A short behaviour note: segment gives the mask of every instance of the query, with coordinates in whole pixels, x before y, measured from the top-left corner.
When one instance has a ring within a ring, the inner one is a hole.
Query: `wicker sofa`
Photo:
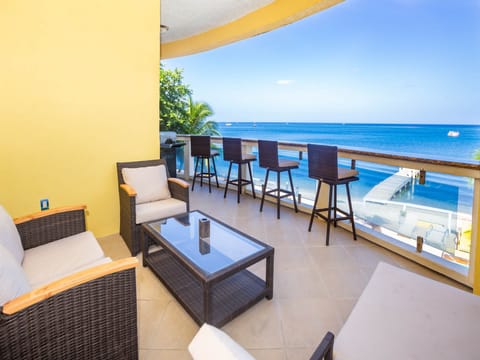
[[[120,211],[120,234],[130,250],[132,255],[136,255],[142,249],[141,242],[141,225],[146,222],[180,214],[189,211],[189,184],[183,180],[169,177],[168,169],[165,160],[161,159],[129,162],[117,162],[117,174],[119,189]],[[129,179],[125,178],[129,175]]]
[[[50,210],[9,221],[6,217],[4,209],[0,207],[0,276],[2,283],[0,309],[0,359],[138,359],[136,289],[135,268],[138,262],[134,257],[115,261],[100,256],[92,234],[86,231],[84,206]],[[20,240],[7,242],[9,234]],[[19,264],[17,257],[23,252],[23,262]],[[19,287],[11,290],[9,300],[7,286]],[[78,247],[92,253],[79,252]],[[58,272],[56,279],[54,272],[55,268]],[[59,264],[54,263],[57,256]],[[41,268],[34,269],[35,264]],[[43,256],[49,259],[38,259]]]

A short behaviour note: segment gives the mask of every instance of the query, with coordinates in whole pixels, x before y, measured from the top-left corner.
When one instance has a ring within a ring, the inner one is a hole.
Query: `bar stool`
[[[229,166],[225,189],[224,194],[224,198],[226,198],[229,183],[230,184],[237,187],[237,203],[240,203],[240,195],[242,191],[242,187],[251,183],[253,198],[256,198],[251,167],[251,162],[257,160],[256,156],[252,154],[242,154],[242,146],[240,138],[231,138],[223,137],[223,144],[224,160],[229,162]],[[237,179],[230,180],[231,169],[233,164],[237,164],[238,168],[238,175]],[[242,164],[247,164],[250,177],[250,180],[242,178]]]
[[[292,196],[294,204],[295,212],[299,212],[298,211],[291,174],[291,169],[297,169],[300,162],[287,160],[280,160],[278,157],[278,144],[276,141],[262,140],[258,140],[259,162],[260,167],[266,168],[266,172],[265,181],[263,185],[260,212],[262,212],[264,203],[265,195],[269,195],[277,199],[277,219],[280,219],[280,199],[285,197]],[[282,189],[280,185],[280,174],[285,171],[288,172],[290,182],[291,190]],[[275,189],[267,190],[268,179],[270,171],[277,172],[277,185]]]
[[[308,231],[311,232],[312,223],[315,215],[325,220],[327,224],[326,245],[329,245],[330,224],[333,222],[335,228],[337,225],[337,221],[350,220],[352,225],[353,238],[356,240],[356,234],[349,185],[351,182],[359,180],[358,176],[358,171],[354,169],[347,169],[338,167],[338,148],[334,146],[307,144],[308,154],[308,159],[309,177],[318,180],[318,185],[309,225]],[[347,198],[349,207],[349,212],[342,210],[337,207],[337,185],[346,185]],[[328,207],[324,208],[316,208],[321,188],[322,181],[330,186],[329,193]],[[338,213],[344,216],[337,216]],[[326,210],[327,215],[323,214]]]
[[[218,189],[219,185],[215,163],[215,156],[219,156],[219,152],[211,149],[211,140],[210,136],[195,135],[190,137],[191,143],[191,156],[196,158],[195,168],[193,181],[192,186],[192,192],[194,189],[196,177],[200,177],[200,186],[203,187],[203,178],[208,178],[209,190],[211,194],[211,177],[215,176],[217,187]],[[204,160],[207,160],[207,165],[208,171],[204,172]],[[201,163],[201,168],[200,172],[197,171],[199,160]],[[212,158],[213,168],[213,172],[211,171],[210,160]]]

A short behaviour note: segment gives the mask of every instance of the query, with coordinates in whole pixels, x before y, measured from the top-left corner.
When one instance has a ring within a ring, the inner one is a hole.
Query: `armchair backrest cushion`
[[[171,197],[170,190],[169,192],[166,168],[163,164],[157,166],[153,166],[133,168],[122,168],[122,174],[124,182],[133,188],[137,192],[136,200],[136,204],[140,204],[150,202],[167,199]]]
[[[11,217],[4,208],[0,204],[0,244],[4,246],[14,257],[16,261],[20,264],[22,263],[24,256],[24,251],[20,236],[16,227]]]
[[[0,306],[9,301],[31,290],[30,286],[22,267],[6,247],[1,244],[0,245]]]

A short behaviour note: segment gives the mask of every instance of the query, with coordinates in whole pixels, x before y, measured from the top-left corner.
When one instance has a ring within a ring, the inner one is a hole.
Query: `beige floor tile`
[[[302,268],[298,268],[287,271],[279,271],[275,274],[276,278],[275,287],[276,285],[275,294],[276,298],[281,299],[293,299],[316,298],[325,298],[329,296],[325,283],[322,277],[312,266]]]
[[[309,261],[308,254],[308,250],[302,246],[293,246],[289,247],[283,247],[275,248],[275,259],[274,261],[275,271],[288,271],[296,269],[308,268],[313,264]]]
[[[137,287],[137,298],[143,300],[163,300],[170,301],[174,299],[173,297],[156,276],[150,269],[144,267],[140,264],[136,269]]]
[[[192,360],[190,353],[186,350],[145,350],[140,349],[139,354],[139,360]]]
[[[321,340],[327,331],[338,332],[342,324],[341,318],[334,299],[307,299],[297,300],[279,300],[281,315],[283,333],[286,347],[290,348],[295,347],[305,347],[316,346]]]
[[[336,304],[342,318],[342,322],[345,322],[349,316],[354,307],[358,300],[358,298],[354,298],[348,299],[349,298],[345,298],[343,299],[336,299]]]
[[[247,349],[274,349],[283,348],[284,345],[280,322],[280,313],[278,307],[278,303],[274,300],[266,300],[266,298],[221,328],[232,337],[236,341]]]
[[[139,300],[139,349],[171,349],[182,350],[187,349],[187,347],[198,330],[198,326],[175,300],[168,301],[162,300]]]
[[[287,348],[285,352],[286,352],[286,360],[309,360],[312,355],[316,347],[317,346],[309,346],[311,347],[295,348]],[[321,340],[322,339],[320,339],[319,344]]]
[[[104,252],[108,256],[114,260],[116,260],[132,256],[129,251],[127,246],[124,242],[122,238],[117,234],[101,237],[97,239]]]
[[[286,358],[285,353],[283,349],[247,349],[250,354],[257,360],[285,360]]]
[[[321,271],[325,268],[333,268],[349,266],[353,263],[355,263],[355,260],[343,246],[330,246],[326,247],[312,247],[308,249],[308,256],[311,260],[314,265]]]
[[[356,260],[361,267],[375,269],[379,262],[385,262],[395,266],[397,263],[393,257],[391,256],[391,252],[379,246],[365,246],[361,245],[357,246],[345,247],[346,251]]]
[[[321,271],[325,281],[327,289],[333,298],[358,298],[368,282],[368,278],[357,265],[354,264],[350,266],[333,268],[325,268]]]
[[[331,225],[330,230],[329,242],[329,246],[335,247],[338,246],[354,246],[357,242],[353,240],[353,236],[351,232],[344,229],[338,226],[336,228]],[[326,222],[322,220],[317,218],[312,225],[312,229],[310,233],[316,235],[308,240],[310,240],[309,244],[313,246],[326,246],[326,231],[327,229]]]

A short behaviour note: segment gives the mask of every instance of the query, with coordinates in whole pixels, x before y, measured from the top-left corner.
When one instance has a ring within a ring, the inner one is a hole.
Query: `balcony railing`
[[[462,163],[339,148],[340,166],[350,167],[354,166],[360,171],[360,181],[351,184],[352,199],[358,234],[363,237],[386,248],[469,286],[473,286],[473,264],[475,260],[475,250],[479,232],[478,226],[480,199],[480,163]],[[292,172],[293,180],[301,210],[310,214],[316,189],[316,182],[308,177],[308,156],[306,144],[285,142],[279,142],[280,157],[300,159],[300,168]],[[189,135],[179,135],[176,139],[185,141],[187,145],[179,150],[177,157],[177,171],[179,176],[190,179],[193,174],[193,162],[190,156]],[[254,179],[256,192],[260,193],[264,180],[265,170],[258,167],[257,161],[253,167]],[[219,180],[225,180],[228,165],[220,155],[217,161],[217,171],[220,175]],[[245,152],[257,153],[257,141],[248,139],[242,141]],[[212,137],[212,145],[222,151],[222,137]],[[326,186],[323,186],[319,202],[326,202]],[[338,198],[340,206],[346,203],[345,195],[339,191]],[[290,206],[291,202],[286,201],[283,205]],[[421,252],[418,245],[422,241]],[[351,227],[345,224],[346,230]]]

